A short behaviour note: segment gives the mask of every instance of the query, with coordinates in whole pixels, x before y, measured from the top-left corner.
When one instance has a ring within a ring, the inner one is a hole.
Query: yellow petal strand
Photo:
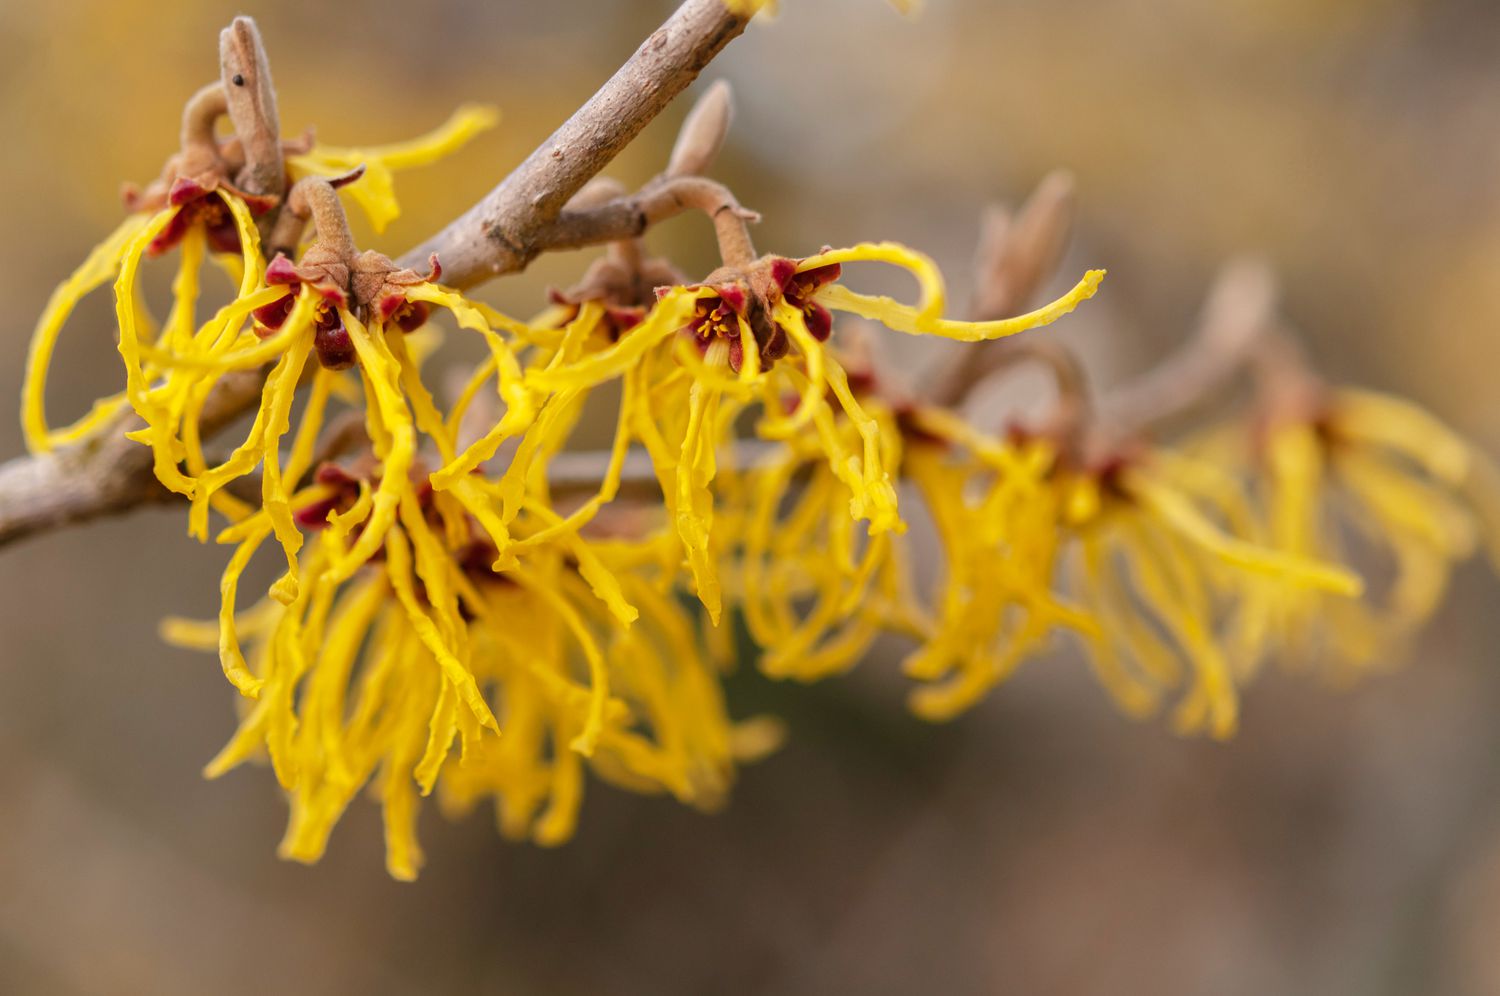
[[[570,532],[562,532],[559,541],[577,561],[579,572],[595,595],[606,605],[621,625],[630,626],[639,616],[637,609],[627,601],[621,588],[619,580],[587,542]],[[563,526],[564,519],[541,502],[534,502],[527,507],[542,522],[553,528]]]
[[[256,532],[263,529],[269,534],[271,530],[269,514],[263,508],[221,530],[214,538],[215,543],[220,545],[241,543]],[[304,488],[291,496],[290,505],[294,512],[298,512],[308,507],[325,501],[334,496],[335,490],[327,485],[315,484]],[[334,518],[330,514],[330,521]]]
[[[235,627],[235,602],[239,578],[260,545],[272,532],[267,525],[249,534],[237,547],[222,577],[220,586],[221,606],[219,621],[219,651],[222,668],[227,679],[246,697],[257,698],[265,682],[257,678],[249,671],[240,648]]]
[[[657,303],[643,321],[625,333],[618,343],[582,359],[576,363],[553,369],[532,371],[527,374],[527,381],[533,388],[544,391],[555,391],[570,388],[587,389],[619,376],[637,363],[655,346],[686,326],[697,298],[712,292],[678,287],[671,290]]]
[[[291,339],[295,338],[299,326],[310,320],[317,301],[316,295],[310,288],[301,292],[293,312],[278,331],[265,339],[235,350],[224,350],[225,340],[234,341],[229,329],[237,329],[254,310],[284,299],[289,292],[286,287],[276,286],[259,289],[225,306],[202,328],[196,342],[198,348],[190,352],[177,352],[159,347],[142,345],[139,354],[164,369],[209,370],[221,372],[253,369],[273,360],[286,350]],[[219,349],[213,349],[212,344],[216,339]],[[303,308],[300,317],[295,308]]]
[[[828,265],[863,261],[888,263],[906,269],[917,279],[920,292],[919,304],[909,310],[914,312],[921,321],[940,320],[945,304],[945,291],[943,279],[935,262],[925,254],[893,242],[862,243],[849,248],[830,250],[801,260],[798,265],[798,273]]]
[[[290,412],[299,380],[313,345],[310,333],[292,344],[287,353],[279,376],[268,379],[265,389],[270,395],[269,415],[263,442],[262,477],[262,504],[270,519],[278,542],[282,545],[288,564],[287,573],[272,586],[271,596],[287,606],[297,598],[299,582],[298,555],[303,542],[303,535],[293,520],[289,500],[289,487],[281,474],[280,440],[290,429]]]
[[[591,682],[588,709],[585,721],[580,731],[570,744],[571,749],[586,757],[594,753],[603,727],[610,686],[608,670],[603,656],[576,609],[542,576],[528,569],[516,571],[515,577],[554,610],[578,643],[589,670]]]
[[[933,335],[961,341],[980,341],[1000,338],[1047,325],[1071,312],[1081,303],[1094,295],[1105,274],[1105,270],[1090,270],[1067,294],[1037,310],[1016,317],[986,322],[967,322],[923,316],[918,310],[887,297],[859,294],[837,283],[829,284],[816,292],[813,299],[829,308],[848,312],[879,322],[896,331],[914,335]]]
[[[483,726],[498,733],[498,724],[476,683],[474,676],[457,658],[423,607],[413,586],[412,554],[403,530],[394,527],[386,532],[385,540],[391,585],[406,613],[409,622],[423,644],[437,661],[447,681],[453,685],[463,701]]]
[[[180,257],[178,273],[172,287],[173,303],[159,340],[164,343],[167,350],[174,353],[188,348],[196,328],[195,317],[200,288],[201,269],[205,257],[207,237],[203,225],[192,225],[185,234],[180,245]]]
[[[1151,542],[1149,530],[1141,522],[1130,522],[1120,531],[1118,538],[1138,581],[1141,598],[1185,651],[1197,674],[1198,682],[1175,711],[1174,725],[1178,733],[1186,735],[1205,729],[1217,739],[1227,739],[1235,733],[1238,723],[1238,700],[1227,661],[1214,639],[1210,621],[1189,606],[1191,589],[1184,586],[1191,580],[1159,554],[1158,548]]]
[[[285,351],[268,377],[259,408],[247,439],[235,449],[225,462],[202,473],[188,490],[193,502],[189,515],[189,534],[202,539],[207,538],[208,520],[208,504],[214,493],[230,482],[249,473],[264,456],[266,434],[271,427],[278,391],[290,392],[294,390],[307,356],[306,349]],[[289,342],[296,342],[298,337],[309,347],[313,336],[309,313],[298,314],[303,302],[299,302],[288,322]],[[163,446],[157,445],[157,474],[169,488],[173,484],[164,474],[169,468],[163,466]]]
[[[796,410],[788,417],[774,417],[768,412],[763,422],[762,434],[772,438],[788,438],[809,424],[827,393],[826,352],[824,345],[815,338],[807,328],[803,313],[783,300],[777,304],[773,312],[773,320],[789,333],[789,337],[803,359],[806,383],[800,395]]]
[[[1400,398],[1368,390],[1343,388],[1334,395],[1333,427],[1339,436],[1386,447],[1419,464],[1434,476],[1450,484],[1463,482],[1468,471],[1470,446],[1435,417],[1415,404]]]
[[[1097,678],[1125,714],[1139,719],[1152,714],[1158,706],[1159,693],[1155,686],[1138,678],[1125,664],[1120,645],[1131,650],[1137,661],[1144,669],[1158,669],[1157,659],[1170,659],[1170,655],[1151,632],[1136,619],[1134,613],[1120,611],[1121,604],[1110,589],[1112,569],[1105,561],[1101,544],[1092,536],[1084,538],[1080,589],[1085,607],[1101,621],[1100,631],[1085,639]]]
[[[378,325],[367,328],[350,313],[341,309],[340,315],[355,347],[368,389],[373,396],[375,410],[366,414],[378,420],[378,425],[372,425],[372,438],[385,436],[385,445],[376,452],[381,461],[380,481],[373,498],[373,506],[364,530],[351,548],[328,568],[329,580],[346,580],[379,550],[396,516],[401,495],[412,488],[409,473],[415,453],[415,430],[410,410],[400,389],[398,364],[385,342],[383,329]]]
[[[1382,459],[1374,453],[1346,447],[1335,452],[1333,466],[1340,480],[1391,532],[1412,534],[1453,559],[1465,559],[1473,552],[1477,539],[1476,524],[1466,508],[1444,491]]]
[[[634,404],[635,380],[627,378],[623,387],[625,395],[621,403],[609,458],[598,491],[565,518],[558,518],[551,524],[515,544],[518,549],[539,547],[566,533],[574,533],[592,520],[600,508],[612,501],[618,493],[631,440],[631,411]]]
[[[128,248],[136,244],[141,231],[152,219],[146,214],[132,214],[92,251],[81,265],[53,291],[32,335],[22,389],[22,423],[28,448],[35,453],[46,452],[65,441],[59,435],[80,438],[118,412],[123,404],[119,401],[108,403],[107,412],[98,408],[82,421],[56,435],[49,430],[45,414],[45,393],[48,369],[62,328],[82,298],[114,277]]]
[[[1364,587],[1358,575],[1342,567],[1259,547],[1224,534],[1179,493],[1152,480],[1147,474],[1137,473],[1126,474],[1126,488],[1158,517],[1163,524],[1176,533],[1229,563],[1244,569],[1281,578],[1290,582],[1350,597],[1358,597]]]
[[[306,474],[313,469],[312,465],[316,456],[318,439],[324,422],[328,403],[333,387],[339,376],[337,372],[328,370],[320,365],[315,371],[307,404],[301,417],[284,473],[286,488],[296,489]]]
[[[385,145],[347,148],[318,145],[312,154],[335,157],[355,162],[377,161],[394,170],[403,170],[430,164],[458,151],[475,136],[496,126],[500,120],[499,110],[492,105],[464,104],[457,108],[447,121],[431,131],[410,140]]]
[[[237,196],[221,188],[217,193],[233,217],[241,247],[241,258],[239,297],[244,297],[263,284],[266,260],[261,251],[259,231],[246,203]]]
[[[469,408],[490,377],[495,376],[497,372],[496,360],[492,356],[485,359],[472,373],[455,399],[450,409],[445,428],[448,435],[457,442],[461,441],[461,429],[464,428],[463,419]]]
[[[905,532],[906,527],[899,514],[896,492],[885,464],[880,430],[874,419],[867,415],[849,387],[845,373],[839,364],[830,360],[827,373],[829,383],[846,416],[858,432],[863,442],[863,503],[870,522],[869,530],[872,536],[886,531]],[[896,438],[892,432],[890,439]]]
[[[142,365],[141,340],[136,301],[138,290],[136,286],[138,270],[143,255],[150,242],[165,229],[176,213],[177,209],[168,209],[155,215],[146,226],[137,233],[124,250],[115,284],[116,314],[119,335],[118,350],[126,367],[126,395],[132,405],[143,417],[147,416],[147,380]]]
[[[675,476],[675,524],[683,546],[698,598],[706,608],[714,626],[719,625],[722,612],[722,592],[715,561],[710,549],[713,520],[713,497],[710,487],[716,472],[715,440],[712,429],[716,416],[718,394],[700,382],[692,386],[689,397],[689,417]]]
[[[428,282],[406,290],[407,300],[433,303],[448,310],[463,327],[480,333],[485,336],[500,376],[500,394],[507,407],[504,420],[512,433],[521,431],[534,419],[537,405],[523,382],[519,365],[515,362],[513,350],[495,331],[485,314],[460,295]],[[597,319],[597,311],[586,310],[577,318],[579,323],[590,324]],[[517,324],[513,320],[505,319],[507,326]]]
[[[365,175],[348,188],[348,193],[365,212],[376,232],[382,232],[400,213],[394,190],[392,172],[428,164],[455,152],[479,133],[495,126],[500,116],[492,106],[462,105],[440,128],[410,141],[381,146],[350,148],[319,145],[306,154],[290,157],[289,164],[294,172],[333,177],[363,164],[366,169]]]
[[[448,425],[437,408],[434,399],[421,380],[417,362],[408,348],[404,336],[396,336],[388,340],[388,345],[398,364],[400,381],[412,410],[416,427],[434,441],[441,457],[446,463],[455,457],[455,440],[449,433]]]

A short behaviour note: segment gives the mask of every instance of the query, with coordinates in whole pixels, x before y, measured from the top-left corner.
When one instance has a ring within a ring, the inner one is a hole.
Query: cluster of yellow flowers
[[[943,720],[972,705],[1063,630],[1078,635],[1102,684],[1128,714],[1148,715],[1174,694],[1176,729],[1226,737],[1236,728],[1238,691],[1262,659],[1281,650],[1365,662],[1429,614],[1452,564],[1500,526],[1493,471],[1472,449],[1402,401],[1316,388],[1182,454],[1132,444],[1097,448],[1074,427],[984,433],[945,408],[900,397],[839,341],[835,312],[908,334],[980,342],[1046,326],[1095,294],[1104,273],[1091,270],[1062,298],[1022,316],[980,322],[945,319],[944,281],[926,255],[886,242],[793,257],[755,255],[743,233],[722,242],[725,264],[700,282],[586,281],[527,321],[509,317],[442,284],[439,258],[424,276],[352,244],[340,197],[352,197],[379,230],[397,211],[390,174],[454,150],[495,116],[470,107],[432,135],[402,146],[344,151],[313,146],[289,158],[290,195],[275,206],[229,185],[229,149],[207,129],[205,165],[189,176],[179,164],[56,292],[35,332],[22,409],[28,441],[38,453],[110,429],[131,409],[161,484],[189,500],[189,533],[207,541],[213,512],[226,520],[214,539],[232,548],[216,622],[167,621],[168,640],[217,651],[226,677],[246,699],[238,731],[206,772],[267,758],[292,807],[282,855],[313,862],[354,794],[369,783],[384,808],[389,873],[411,879],[422,862],[415,831],[419,800],[433,792],[456,810],[491,800],[505,835],[555,845],[573,833],[587,770],[614,784],[708,809],[723,803],[738,765],[775,749],[782,730],[769,716],[734,721],[721,682],[738,657],[730,619],[743,619],[765,674],[808,682],[847,671],[886,633],[908,641],[913,710]],[[112,281],[125,386],[69,427],[51,429],[43,409],[46,374],[61,327],[83,295]],[[1333,485],[1355,499],[1350,520],[1391,547],[1397,569],[1387,610],[1371,610],[1324,517]],[[426,326],[445,320],[483,339],[488,357],[446,405],[423,384]],[[587,487],[554,474],[591,395],[619,397],[613,445]],[[245,438],[219,461],[205,450],[205,410],[227,381],[269,367]],[[913,498],[927,511],[942,550],[942,572],[928,594],[912,569],[905,524]],[[916,304],[855,292],[842,282],[845,266],[895,265],[916,279]],[[158,324],[137,284],[143,260],[177,250],[171,309]],[[287,567],[263,597],[241,607],[240,579],[257,551],[274,537]],[[340,462],[320,445],[336,405],[361,417],[366,443]],[[274,207],[296,221],[291,253],[265,261],[256,214]],[[199,285],[206,260],[230,274],[233,298],[204,318]]]

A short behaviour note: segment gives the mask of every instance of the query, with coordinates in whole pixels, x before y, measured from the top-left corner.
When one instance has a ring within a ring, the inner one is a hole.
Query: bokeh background
[[[1406,666],[1347,690],[1275,674],[1248,694],[1242,735],[1227,746],[1183,740],[1116,716],[1067,646],[1032,664],[970,716],[936,729],[905,716],[891,661],[873,660],[849,678],[809,689],[738,680],[738,701],[787,715],[793,737],[783,753],[746,772],[730,809],[711,817],[594,786],[577,840],[556,852],[502,844],[483,814],[449,824],[431,807],[421,827],[430,862],[414,886],[384,877],[377,808],[356,803],[317,868],[279,863],[273,853],[285,813],[270,774],[250,769],[209,784],[197,772],[232,730],[232,697],[214,660],[160,644],[160,615],[212,612],[223,552],[186,540],[179,512],[157,510],[29,541],[0,553],[0,993],[1375,993],[1500,993],[1500,613],[1500,587],[1471,566]],[[1078,240],[1065,269],[1108,265],[1104,293],[1064,329],[1105,384],[1146,367],[1187,333],[1215,266],[1241,249],[1265,253],[1284,275],[1289,311],[1332,376],[1413,395],[1470,435],[1500,450],[1496,339],[1500,318],[1500,8],[1487,0],[934,0],[911,22],[873,0],[785,0],[779,19],[754,26],[710,70],[736,85],[740,114],[717,173],[764,215],[759,244],[794,255],[866,238],[898,238],[934,253],[962,296],[981,203],[1020,198],[1051,166],[1071,167],[1083,193]],[[506,119],[461,156],[401,180],[406,212],[378,246],[399,252],[474,201],[590,93],[670,9],[671,3],[491,0],[152,4],[65,0],[48,4],[0,3],[0,300],[0,397],[17,398],[27,336],[50,288],[119,217],[118,182],[150,179],[174,145],[181,100],[216,73],[216,32],[238,11],[257,16],[270,49],[287,132],[312,124],[334,144],[393,140],[432,127],[463,99],[497,102]],[[70,329],[52,403],[74,412],[114,384],[118,369],[101,304]],[[524,312],[583,262],[564,255],[484,290],[495,303]],[[672,108],[611,171],[639,183],[663,163],[684,105]],[[652,235],[652,245],[699,271],[709,266],[706,225],[684,218]],[[0,455],[22,450],[15,419],[0,417]]]

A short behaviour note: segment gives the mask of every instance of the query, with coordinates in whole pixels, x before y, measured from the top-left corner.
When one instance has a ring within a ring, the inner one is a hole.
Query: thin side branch
[[[1253,352],[1276,328],[1279,295],[1276,280],[1270,266],[1259,259],[1241,258],[1224,265],[1211,288],[1195,333],[1175,352],[1139,378],[1120,387],[1101,401],[1101,421],[1119,436],[1141,434],[1186,415],[1227,386],[1253,360]]]
[[[545,233],[572,197],[610,162],[746,26],[748,18],[730,12],[721,0],[687,0],[585,104],[486,197],[455,222],[398,261],[401,266],[420,267],[435,252],[441,257],[445,282],[463,289],[503,273],[519,271],[548,246]]]
[[[1056,171],[1047,175],[1015,216],[1005,205],[991,205],[984,214],[975,263],[975,290],[970,316],[977,321],[997,319],[1020,313],[1056,272],[1071,235],[1076,209],[1076,184],[1070,172]],[[1021,341],[995,340],[964,350],[955,350],[934,377],[928,395],[936,404],[958,406],[985,379],[1008,367],[1029,350],[1033,340],[1029,337]]]
[[[701,211],[715,221],[717,227],[721,219],[754,222],[760,220],[757,214],[742,207],[728,189],[717,182],[694,176],[681,176],[650,185],[633,195],[616,198],[583,210],[565,209],[542,234],[544,249],[567,249],[637,238],[653,225],[689,210]]]

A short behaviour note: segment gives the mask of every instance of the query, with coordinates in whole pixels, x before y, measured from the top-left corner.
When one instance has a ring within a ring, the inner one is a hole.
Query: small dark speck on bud
[[[231,82],[236,86],[245,86],[245,79],[243,75],[237,73],[232,78]]]
[[[551,154],[552,158],[560,160],[560,159],[564,158],[564,150],[560,147],[555,147]]]

